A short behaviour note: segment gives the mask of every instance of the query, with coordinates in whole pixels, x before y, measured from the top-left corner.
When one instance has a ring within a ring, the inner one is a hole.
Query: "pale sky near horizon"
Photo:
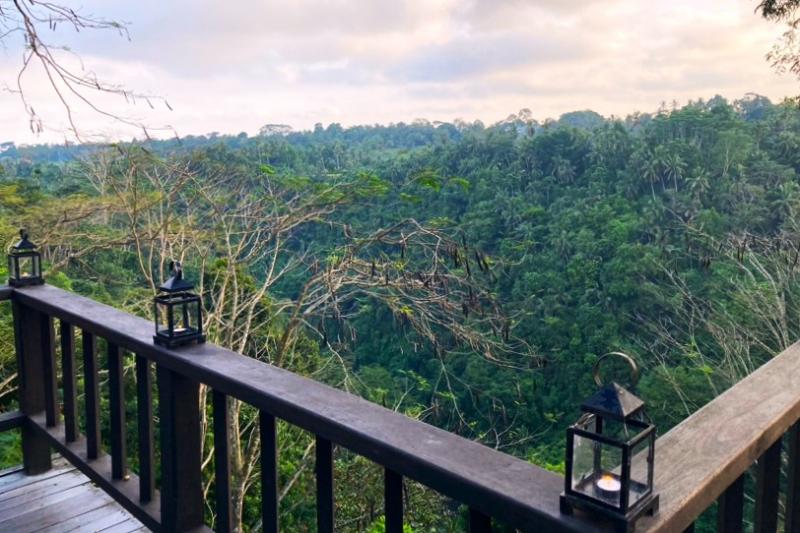
[[[172,125],[179,135],[246,132],[253,135],[266,123],[284,123],[301,130],[333,122],[349,125],[411,121],[418,118],[447,121],[458,118],[492,123],[527,107],[538,121],[573,110],[592,109],[606,116],[655,111],[660,103],[723,96],[733,100],[753,91],[776,100],[800,93],[800,82],[791,75],[777,76],[764,57],[783,31],[783,26],[763,20],[753,12],[758,0],[322,0],[213,2],[208,0],[62,1],[83,12],[129,23],[130,42],[111,31],[74,33],[65,26],[44,34],[49,43],[68,45],[99,78],[137,92],[165,96],[173,110],[157,104],[153,111],[143,101],[133,106],[121,98],[99,99],[110,111],[156,126]],[[0,140],[27,143],[64,141],[64,112],[39,70],[33,69],[24,78],[30,101],[50,129],[37,137],[29,132],[27,115],[17,96],[0,91]],[[75,106],[80,127],[93,134],[126,138],[140,134]],[[6,37],[0,56],[0,84],[11,84],[22,61],[21,35]]]

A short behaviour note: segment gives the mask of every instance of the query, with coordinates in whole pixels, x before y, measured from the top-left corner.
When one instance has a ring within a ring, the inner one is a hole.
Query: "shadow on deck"
[[[37,532],[89,532],[122,533],[149,531],[102,490],[98,488],[83,474],[62,458],[53,459],[53,468],[45,473],[37,475],[26,475],[21,466],[0,472],[0,532],[30,533]]]

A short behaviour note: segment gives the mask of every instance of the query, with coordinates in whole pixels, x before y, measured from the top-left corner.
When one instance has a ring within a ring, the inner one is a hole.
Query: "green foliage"
[[[381,516],[371,525],[367,531],[367,533],[384,533],[386,529],[385,526],[385,517]],[[408,524],[403,524],[403,533],[414,533],[414,529]]]
[[[203,179],[229,173],[248,181],[253,199],[270,202],[270,185],[285,187],[296,202],[324,202],[342,207],[323,224],[310,224],[291,241],[292,249],[314,258],[308,269],[339,267],[353,248],[341,238],[342,231],[364,234],[408,218],[451,231],[469,249],[458,268],[485,266],[513,336],[535,347],[539,357],[515,366],[487,359],[463,346],[436,347],[410,333],[406,324],[418,311],[398,304],[394,313],[359,300],[341,311],[348,321],[330,325],[325,344],[312,335],[302,335],[289,358],[293,371],[345,387],[374,402],[562,473],[564,428],[578,417],[578,406],[595,388],[589,372],[598,355],[616,348],[634,353],[645,368],[638,392],[648,401],[650,415],[664,432],[783,347],[763,332],[780,323],[788,340],[800,337],[800,286],[795,273],[800,197],[800,111],[790,105],[774,105],[757,96],[729,104],[720,98],[654,114],[609,121],[590,111],[567,114],[556,123],[537,124],[524,111],[496,125],[419,123],[369,127],[320,126],[311,132],[245,137],[187,137],[180,146],[173,141],[150,141],[148,151],[192,165]],[[33,228],[48,213],[80,213],[100,197],[72,157],[90,148],[20,147],[3,152],[0,182],[0,234],[11,243],[19,219]],[[48,274],[49,282],[142,314],[150,312],[135,304],[149,296],[128,242],[63,264]],[[335,458],[343,531],[383,531],[381,473],[344,451]],[[462,511],[410,481],[409,531],[452,531],[463,525]],[[302,471],[282,505],[287,530],[305,530],[313,521],[313,474]],[[286,484],[303,466],[310,436],[281,424],[280,480]],[[743,258],[730,248],[730,237],[747,233],[766,239],[786,238],[789,248],[750,251]],[[119,231],[86,214],[75,249],[90,248],[95,238],[114,239]],[[303,279],[289,275],[263,297],[261,313],[300,292]],[[0,379],[13,375],[13,352],[7,313],[0,324]],[[286,330],[286,320],[277,319],[253,332],[254,342],[271,348]],[[208,282],[214,289],[232,266],[222,252],[208,260]],[[401,272],[413,269],[413,263],[390,244],[379,250]],[[248,494],[243,523],[249,528],[258,523],[257,486]],[[244,290],[253,290],[263,272],[261,263],[250,271],[237,271]],[[785,316],[770,315],[770,302],[784,302]],[[10,449],[14,437],[0,436],[0,450]],[[146,198],[159,199],[164,191],[143,189]],[[11,451],[0,460],[19,460]],[[9,409],[11,394],[0,398]]]

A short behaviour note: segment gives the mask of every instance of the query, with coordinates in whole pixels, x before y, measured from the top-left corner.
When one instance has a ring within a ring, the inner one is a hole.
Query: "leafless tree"
[[[386,184],[370,174],[343,175],[314,180],[278,175],[268,168],[254,173],[198,167],[196,160],[163,160],[136,147],[124,147],[87,159],[78,172],[87,176],[97,193],[90,198],[60,199],[31,210],[29,214],[45,232],[41,237],[47,261],[55,272],[70,265],[92,278],[92,257],[108,249],[126,254],[139,265],[139,277],[147,287],[130,293],[130,301],[116,303],[146,316],[150,313],[150,299],[165,275],[169,259],[181,259],[204,298],[205,326],[210,341],[267,362],[331,382],[349,391],[360,387],[348,364],[347,347],[358,335],[352,320],[364,305],[383,306],[416,346],[428,350],[443,368],[441,387],[452,392],[451,377],[446,369],[447,354],[461,349],[477,353],[497,365],[529,369],[537,363],[533,348],[513,335],[515,317],[507,316],[491,294],[492,268],[489,258],[462,238],[408,219],[371,231],[355,230],[335,215],[341,208],[383,192]],[[230,402],[232,491],[234,511],[241,526],[243,498],[258,476],[259,438],[256,410],[234,400]],[[281,446],[306,449],[300,464],[309,465],[313,442],[302,432],[280,431]],[[321,250],[309,236],[312,231],[327,232],[335,247]],[[290,276],[300,288],[289,295],[279,288]],[[304,467],[282,489],[283,494],[303,479]],[[498,428],[491,434],[500,446],[508,428]],[[468,426],[454,399],[449,406],[464,426]],[[205,462],[211,462],[213,441],[206,439]],[[206,415],[206,395],[202,395],[201,410]],[[393,408],[404,409],[402,400]]]
[[[688,415],[701,406],[693,404],[692,396],[673,375],[674,368],[689,367],[707,376],[707,385],[713,397],[742,379],[773,356],[789,347],[800,334],[800,232],[789,230],[767,237],[746,233],[732,234],[720,239],[698,227],[686,224],[684,228],[688,236],[686,253],[672,260],[684,267],[691,262],[700,272],[715,269],[726,274],[714,276],[715,283],[707,286],[701,291],[687,279],[693,275],[690,269],[673,267],[668,260],[661,264],[664,281],[661,288],[665,296],[676,303],[672,313],[656,321],[651,317],[640,317],[640,323],[649,333],[642,343],[642,353],[654,354],[652,365],[661,370],[661,375],[674,389],[675,394],[683,403],[683,417]]]
[[[97,96],[103,94],[116,95],[130,103],[142,101],[152,108],[155,102],[162,102],[167,109],[170,105],[160,97],[133,92],[121,86],[102,81],[92,70],[87,69],[68,47],[54,43],[44,36],[48,31],[55,36],[60,28],[77,32],[110,30],[118,33],[121,38],[129,39],[128,30],[123,23],[88,14],[60,3],[30,0],[0,0],[0,43],[6,44],[17,35],[21,36],[24,46],[20,68],[15,80],[4,85],[7,91],[18,95],[28,116],[30,130],[38,135],[46,128],[27,90],[29,83],[41,85],[43,80],[37,76],[29,81],[30,74],[37,66],[60,103],[65,114],[69,132],[78,141],[86,140],[86,136],[75,120],[76,109],[83,107],[109,119],[140,130],[145,137],[149,137],[148,129],[141,123],[97,103]]]

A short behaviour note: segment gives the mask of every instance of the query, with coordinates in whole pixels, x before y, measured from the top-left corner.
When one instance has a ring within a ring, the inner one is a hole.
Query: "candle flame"
[[[613,481],[614,479],[614,477],[612,475],[608,474],[603,474],[601,477],[601,481]]]

